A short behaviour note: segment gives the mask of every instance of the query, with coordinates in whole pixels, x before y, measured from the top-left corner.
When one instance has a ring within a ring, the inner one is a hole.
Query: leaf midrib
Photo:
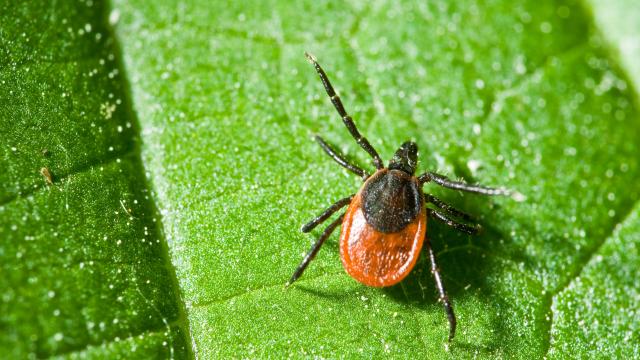
[[[98,344],[89,344],[86,346],[73,349],[50,356],[49,359],[58,359],[64,357],[68,357],[76,354],[80,354],[89,349],[95,346],[100,346],[105,347],[111,344],[129,341],[142,336],[155,334],[158,333],[166,333],[171,334],[170,328],[174,326],[181,326],[179,319],[177,319],[167,324],[163,324],[159,326],[149,329],[143,330],[137,333],[128,335],[127,337],[123,338],[116,336],[112,338],[106,340]]]
[[[157,219],[155,224],[162,247],[161,255],[163,263],[169,274],[169,279],[174,295],[178,310],[178,317],[174,321],[181,328],[185,338],[185,344],[190,345],[186,352],[187,356],[191,359],[197,359],[197,351],[192,334],[192,330],[188,318],[186,306],[176,273],[176,269],[172,262],[172,258],[163,224],[163,219],[156,203],[155,188],[148,177],[143,173],[139,174],[144,180],[145,187],[150,190],[151,193],[147,200],[151,208]],[[123,90],[124,102],[127,107],[127,114],[134,126],[136,138],[142,139],[142,129],[138,119],[130,82],[123,55],[123,51],[115,30],[109,22],[105,21],[107,30],[114,41],[114,50],[118,68],[121,74],[120,80],[124,83]],[[134,146],[137,159],[145,169],[145,165],[140,146]],[[113,8],[113,4],[108,0],[104,8],[105,13],[102,19],[107,19]]]

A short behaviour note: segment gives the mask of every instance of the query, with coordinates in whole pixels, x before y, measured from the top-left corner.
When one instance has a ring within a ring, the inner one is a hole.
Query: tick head
[[[392,159],[390,160],[388,168],[391,169],[401,170],[405,172],[410,175],[414,175],[416,170],[417,162],[417,153],[418,149],[417,146],[414,142],[408,141],[401,145],[394,155]]]

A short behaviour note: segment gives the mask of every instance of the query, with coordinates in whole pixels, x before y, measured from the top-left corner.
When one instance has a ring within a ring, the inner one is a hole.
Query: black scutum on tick
[[[364,216],[368,223],[376,230],[385,233],[392,233],[397,232],[403,229],[414,220],[421,210],[422,204],[422,195],[417,183],[413,178],[404,171],[394,170],[381,170],[372,176],[366,183],[362,192],[362,204]]]

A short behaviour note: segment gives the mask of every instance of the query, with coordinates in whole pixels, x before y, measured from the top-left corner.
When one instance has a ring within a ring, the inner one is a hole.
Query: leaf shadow
[[[145,222],[153,225],[144,228],[152,238],[159,239],[159,246],[154,249],[153,257],[163,264],[162,269],[165,273],[166,280],[169,284],[165,288],[165,312],[169,313],[170,317],[162,320],[168,332],[174,327],[177,334],[175,341],[171,337],[171,353],[175,349],[179,350],[185,358],[194,359],[194,349],[185,345],[192,343],[189,321],[186,307],[180,287],[175,267],[172,262],[161,212],[155,200],[157,198],[153,192],[154,187],[149,177],[145,177],[146,171],[142,156],[142,127],[134,103],[133,90],[126,64],[123,48],[110,21],[110,7],[108,3],[101,15],[102,24],[110,33],[113,38],[111,45],[115,63],[115,67],[119,72],[118,78],[123,96],[121,100],[125,118],[129,120],[127,124],[132,130],[131,146],[136,155],[136,160],[133,164],[135,174],[139,174],[140,178],[135,179],[140,182],[131,188],[141,191],[135,198],[143,199],[138,206],[145,218]],[[147,288],[143,286],[143,290],[137,290],[143,298]]]
[[[493,246],[508,246],[509,240],[490,226],[483,224],[485,231],[479,236],[475,237],[460,233],[439,222],[431,221],[428,226],[431,243],[434,249],[447,293],[454,304],[454,312],[456,300],[466,296],[473,296],[487,309],[508,307],[494,291],[494,285],[486,280],[494,270],[490,261]],[[390,298],[398,303],[410,306],[419,311],[430,311],[435,306],[440,307],[437,289],[430,270],[430,264],[425,250],[423,252],[412,273],[399,284],[382,290]],[[508,319],[498,316],[490,316],[493,337],[487,342],[479,343],[463,341],[459,335],[452,343],[451,350],[459,349],[467,351],[491,354],[500,350],[503,345],[511,340],[513,335],[506,324]],[[526,264],[532,263],[523,253],[509,253],[509,257]],[[465,325],[458,317],[457,332],[461,333]],[[446,319],[444,309],[441,316]],[[443,328],[443,335],[449,330]]]
[[[331,291],[324,289],[320,290],[311,286],[305,285],[298,285],[297,290],[304,292],[310,295],[316,296],[322,298],[337,301],[344,301],[353,295],[350,292],[342,291]]]

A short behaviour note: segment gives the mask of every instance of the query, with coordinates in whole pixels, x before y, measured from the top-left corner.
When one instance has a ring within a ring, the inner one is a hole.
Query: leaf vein
[[[571,285],[574,280],[578,279],[586,267],[590,264],[592,259],[597,255],[600,250],[607,242],[615,236],[616,232],[620,225],[626,222],[629,217],[633,215],[633,213],[637,206],[640,206],[640,201],[636,202],[631,204],[624,210],[624,215],[619,217],[618,220],[613,222],[613,224],[607,234],[600,239],[591,250],[584,255],[577,263],[578,266],[572,271],[570,272],[569,276],[554,289],[546,294],[545,301],[546,308],[548,308],[548,313],[550,314],[550,318],[547,323],[546,335],[544,352],[547,357],[551,348],[551,339],[554,322],[553,306],[556,295],[558,295]]]
[[[494,104],[504,104],[505,101],[521,94],[526,90],[525,87],[538,77],[541,77],[547,70],[551,64],[552,59],[565,58],[569,58],[575,56],[588,48],[588,43],[580,42],[561,52],[547,56],[545,60],[536,68],[524,76],[519,78],[508,88],[495,91],[487,100],[489,104],[486,108],[484,113],[477,122],[481,125],[495,119],[501,112],[492,110]],[[475,148],[482,137],[480,136],[474,136],[469,140],[471,144],[471,148]]]
[[[279,287],[285,288],[284,282],[278,282],[248,289],[244,291],[237,293],[221,298],[207,301],[200,303],[191,304],[188,308],[199,308],[206,307],[217,304],[225,303],[235,299],[241,297],[270,290]],[[343,275],[345,271],[339,271],[341,272],[325,273],[321,274],[300,279],[301,280],[296,281],[296,284],[311,282],[314,280],[325,277],[330,278],[336,276]]]
[[[108,165],[121,158],[133,153],[135,150],[135,146],[129,146],[109,154],[104,159],[96,158],[86,164],[82,164],[71,169],[69,172],[60,174],[55,174],[55,178],[52,186],[55,186],[71,176],[77,175],[89,171],[93,168],[99,166]],[[43,180],[40,184],[34,184],[30,187],[15,194],[12,194],[0,200],[0,206],[6,205],[21,198],[25,198],[47,187]]]
[[[149,329],[144,330],[139,333],[129,335],[125,338],[121,338],[117,336],[102,342],[98,343],[90,343],[83,347],[74,348],[64,352],[54,354],[48,358],[55,359],[81,353],[88,350],[92,347],[97,346],[107,346],[111,344],[133,340],[137,337],[141,337],[141,336],[165,333],[172,327],[178,325],[179,320],[175,320],[167,325],[163,323],[162,325]]]

